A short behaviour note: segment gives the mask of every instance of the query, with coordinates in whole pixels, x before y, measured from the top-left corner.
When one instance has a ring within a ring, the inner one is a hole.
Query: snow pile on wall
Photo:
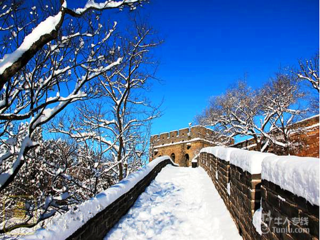
[[[212,154],[218,158],[229,162],[230,160],[230,154],[235,150],[239,150],[236,148],[227,147],[221,146],[217,146],[215,147],[208,147],[204,148],[199,152],[204,152]]]
[[[25,236],[23,239],[44,239],[48,240],[65,239],[71,235],[91,218],[111,204],[120,197],[124,194],[131,190],[137,183],[145,177],[161,162],[170,159],[173,165],[177,165],[167,156],[163,156],[157,158],[151,162],[147,165],[136,172],[131,174],[126,178],[102,192],[98,194],[93,198],[78,205],[76,210],[71,210],[64,214],[53,218],[46,228],[37,230],[34,235]]]
[[[209,153],[215,156],[216,156],[217,153],[220,148],[225,148],[223,147],[215,146],[217,147],[210,147],[202,148],[200,152],[201,153]]]
[[[239,149],[235,148],[227,147],[229,148],[220,148],[217,153],[217,158],[221,159],[228,162],[230,161],[230,157],[232,152]]]
[[[260,174],[261,172],[262,160],[269,156],[275,156],[274,154],[268,153],[263,153],[255,151],[250,151],[238,149],[237,150],[233,150],[230,154],[230,163],[241,168],[244,171],[246,171],[252,174]]]
[[[281,187],[281,188],[289,191],[308,200],[311,204],[319,206],[319,158],[302,157],[292,156],[273,156],[265,158],[262,164],[262,172],[261,178],[269,181]]]

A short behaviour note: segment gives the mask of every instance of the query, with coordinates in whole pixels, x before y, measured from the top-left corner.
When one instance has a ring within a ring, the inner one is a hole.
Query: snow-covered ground
[[[210,179],[206,173],[202,168],[179,168],[168,165],[160,172],[156,178],[141,196],[137,200],[133,207],[129,211],[109,233],[104,240],[123,240],[128,239],[133,240],[159,239],[171,240],[196,240],[242,239],[238,233],[237,229],[228,211]]]

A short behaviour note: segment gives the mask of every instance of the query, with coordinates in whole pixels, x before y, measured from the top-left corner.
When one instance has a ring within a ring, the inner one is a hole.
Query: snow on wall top
[[[269,156],[275,156],[274,154],[268,153],[263,153],[255,151],[250,151],[238,149],[233,151],[230,154],[230,163],[241,168],[242,169],[252,174],[260,174],[261,172],[261,167],[263,159]]]
[[[201,152],[204,152],[212,154],[218,158],[229,162],[230,160],[230,155],[234,150],[238,150],[238,148],[234,148],[228,147],[229,148],[222,146],[217,146],[213,147],[208,147],[201,149],[200,153]]]
[[[200,153],[205,152],[205,153],[209,153],[215,156],[216,156],[217,152],[219,148],[220,147],[215,146],[217,147],[210,147],[202,148],[200,151]]]
[[[212,142],[203,138],[193,138],[190,140],[182,141],[171,143],[163,144],[159,145],[155,145],[154,148],[158,148],[170,146],[174,145],[183,144],[187,144],[193,142],[200,141],[204,141],[208,143],[214,144],[214,142]],[[170,138],[169,136],[168,139]]]
[[[301,123],[308,121],[312,119],[314,119],[320,116],[319,114],[317,114],[312,116],[311,116],[307,118],[305,118],[301,120],[294,123],[294,124]]]
[[[217,152],[217,158],[224,160],[228,162],[230,161],[230,157],[232,152],[236,150],[238,150],[238,148],[234,148],[230,147],[226,148],[224,147],[220,147]]]
[[[302,157],[292,156],[272,156],[264,159],[262,163],[262,173],[261,178],[269,181],[280,186],[281,188],[289,191],[308,200],[311,204],[319,206],[319,158]]]
[[[28,239],[32,240],[39,239],[53,240],[60,239],[65,239],[71,235],[91,218],[111,204],[121,196],[126,193],[130,190],[141,180],[145,177],[161,162],[170,159],[173,165],[177,165],[167,156],[163,156],[157,158],[148,164],[143,168],[131,174],[126,178],[102,192],[98,194],[93,198],[84,202],[78,206],[76,211],[71,210],[62,215],[59,215],[53,218],[49,224],[47,225],[45,229],[42,228],[37,230],[34,235],[25,236],[21,239]]]

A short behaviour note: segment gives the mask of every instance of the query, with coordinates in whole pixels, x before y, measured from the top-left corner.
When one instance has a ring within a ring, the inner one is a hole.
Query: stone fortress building
[[[191,166],[192,159],[197,156],[201,149],[205,147],[220,145],[224,142],[224,145],[247,150],[256,150],[256,145],[253,138],[234,144],[233,140],[228,142],[224,138],[224,141],[217,136],[217,133],[210,129],[202,126],[196,126],[187,128],[151,136],[150,143],[150,162],[157,157],[166,155],[171,157],[179,166],[186,167]],[[319,157],[319,114],[295,123],[289,127],[294,130],[290,137],[293,145],[289,155],[293,155],[307,157]],[[279,155],[285,155],[285,151],[281,148],[271,143],[267,151]],[[273,133],[277,137],[277,133]]]
[[[202,148],[216,145],[212,140],[212,136],[214,136],[214,132],[210,129],[200,126],[191,127],[169,132],[170,133],[163,133],[159,135],[155,135],[151,136],[150,143],[150,161],[155,158],[166,155],[170,156],[173,161],[181,166],[186,167],[191,166],[191,162],[194,157],[199,153]]]

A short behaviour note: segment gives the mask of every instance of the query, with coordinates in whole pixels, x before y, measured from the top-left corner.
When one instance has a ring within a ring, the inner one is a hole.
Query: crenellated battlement
[[[213,141],[215,137],[215,132],[210,129],[206,128],[202,126],[192,126],[194,127],[185,128],[155,135],[151,136],[150,143],[150,161],[159,156],[169,155],[171,159],[181,166],[187,167],[191,165],[191,161],[199,152],[202,148],[216,145]]]
[[[155,146],[180,142],[185,142],[198,138],[205,140],[209,140],[211,139],[214,132],[210,129],[206,128],[202,126],[193,126],[195,127],[185,128],[160,134],[151,136],[151,143]]]

